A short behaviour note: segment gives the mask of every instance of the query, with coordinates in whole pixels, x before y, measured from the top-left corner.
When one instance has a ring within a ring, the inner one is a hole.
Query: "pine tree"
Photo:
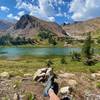
[[[83,47],[83,51],[85,59],[84,65],[85,64],[90,66],[93,65],[97,62],[93,57],[94,53],[94,49],[92,47],[92,42],[91,33],[88,33],[88,35],[86,39]]]
[[[93,55],[92,40],[91,35],[91,33],[89,33],[88,32],[87,37],[83,46],[83,53],[86,58],[91,59]]]

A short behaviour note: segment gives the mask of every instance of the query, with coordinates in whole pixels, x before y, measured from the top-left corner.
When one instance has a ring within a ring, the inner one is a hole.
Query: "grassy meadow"
[[[25,57],[19,58],[15,60],[0,59],[0,72],[6,71],[11,73],[13,75],[19,75],[23,76],[26,73],[30,73],[34,74],[35,71],[39,68],[46,67],[47,65],[48,60],[50,59],[52,62],[53,63],[52,66],[54,69],[54,71],[58,73],[62,71],[67,72],[78,72],[91,73],[95,72],[99,70],[100,70],[100,62],[92,66],[87,66],[83,64],[83,62],[74,61],[70,58],[72,57],[67,56],[65,57],[66,63],[67,64],[62,64],[61,62],[62,56],[53,56],[49,57]]]
[[[56,71],[54,72],[58,72],[58,73],[62,71],[65,72],[77,72],[92,73],[100,70],[100,59],[97,60],[99,60],[98,63],[95,64],[91,66],[88,66],[83,63],[85,58],[83,57],[81,57],[81,61],[73,61],[71,56],[66,56],[65,58],[66,64],[62,64],[61,61],[63,57],[64,56],[47,56],[43,57],[27,56],[23,56],[25,57],[21,57],[14,60],[9,60],[6,58],[0,58],[0,72],[6,71],[12,73],[12,75],[23,75],[25,73],[32,73],[32,74],[38,69],[43,67],[47,67],[47,64],[48,60],[51,60],[53,64],[50,66]],[[21,45],[13,46],[13,47],[32,48],[30,47],[35,48],[41,48],[45,47],[48,48],[53,47],[54,49],[54,47],[58,48],[56,47],[64,48],[64,45],[65,41],[57,41],[57,44],[55,45],[51,45],[53,44],[48,43],[48,39],[46,39],[44,40],[38,44],[30,45],[32,44]],[[73,40],[68,47],[75,48],[82,48],[84,44],[84,43],[85,42],[81,41],[76,40],[78,41]],[[90,43],[92,42],[91,40],[91,36],[89,42],[87,40],[87,43],[85,44],[88,50],[88,46],[89,46],[91,50],[91,45],[92,43],[92,48],[97,48],[98,50],[98,54],[100,54],[99,48],[100,50],[100,44],[94,43],[96,42]],[[10,46],[1,46],[1,48],[8,47],[12,47],[12,45]],[[89,43],[89,45],[86,44]]]

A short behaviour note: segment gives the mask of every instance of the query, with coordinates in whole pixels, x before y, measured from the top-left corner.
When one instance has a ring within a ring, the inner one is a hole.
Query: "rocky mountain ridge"
[[[100,35],[99,32],[100,34],[100,17],[93,19],[81,22],[79,22],[71,24],[64,25],[62,26],[64,30],[68,33],[69,33],[73,36],[82,36],[86,35],[87,32],[92,32],[93,34],[93,35],[97,36],[95,35]]]
[[[18,22],[14,24],[7,21],[0,20],[0,35],[6,34],[9,33],[13,35],[14,36],[19,36],[30,37],[34,37],[34,35],[36,35],[40,32],[38,31],[45,30],[49,30],[55,34],[56,36],[60,37],[64,37],[66,35],[72,36],[74,38],[75,36],[79,36],[83,37],[85,36],[87,32],[92,32],[92,35],[96,37],[99,36],[100,36],[100,19],[99,17],[94,19],[89,20],[81,22],[77,22],[69,24],[58,25],[57,23],[45,21],[37,18],[33,16],[27,15],[28,14],[24,15],[23,15]]]
[[[39,19],[35,17],[28,15],[23,15],[20,19],[14,26],[10,27],[11,28],[7,30],[7,34],[8,33],[14,34],[22,36],[33,37],[34,35],[39,33],[39,31],[44,30],[49,30],[59,37],[63,37],[66,33],[65,32],[60,25],[57,24],[53,22],[49,22],[42,20]]]

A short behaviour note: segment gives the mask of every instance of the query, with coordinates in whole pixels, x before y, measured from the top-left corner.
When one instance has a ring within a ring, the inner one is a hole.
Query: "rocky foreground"
[[[48,75],[48,74],[51,70],[48,71],[48,69],[44,68],[45,69],[40,69],[33,75],[29,73],[27,73],[22,76],[13,76],[9,73],[8,72],[4,72],[0,74],[0,100],[50,100],[47,98],[43,97],[43,95],[44,83],[40,81],[43,79],[39,80],[38,80],[41,75],[43,76],[43,77]],[[56,72],[57,78],[56,77],[55,81],[58,85],[58,95],[61,99],[62,98],[66,97],[70,99],[64,99],[67,100],[87,100],[88,97],[88,100],[92,100],[91,98],[96,98],[94,100],[100,100],[100,72],[95,73],[91,74],[81,73],[66,73],[62,72],[58,74]],[[40,74],[41,70],[45,73]],[[46,69],[46,73],[44,70]]]

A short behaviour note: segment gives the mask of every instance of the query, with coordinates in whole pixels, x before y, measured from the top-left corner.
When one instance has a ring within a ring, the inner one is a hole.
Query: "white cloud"
[[[64,15],[60,12],[56,14],[56,16],[61,17]]]
[[[61,5],[65,4],[64,0],[34,0],[32,1],[37,1],[38,3],[38,5],[34,5],[34,4],[27,1],[27,2],[23,0],[16,0],[17,3],[16,8],[21,9],[22,11],[22,9],[27,11],[28,13],[29,11],[29,14],[39,18],[51,21],[54,21],[56,16],[63,16],[64,14],[60,12],[62,11],[59,11],[60,8],[61,9],[59,5]],[[57,10],[58,7],[59,8],[58,11]],[[55,6],[57,7],[57,8],[56,9]]]
[[[10,9],[8,7],[4,6],[0,6],[0,10],[3,11],[8,12]]]
[[[17,14],[20,16],[24,15],[26,13],[23,11],[21,11]]]
[[[19,20],[19,16],[15,16],[11,13],[12,14],[8,14],[7,17],[10,19]]]
[[[58,7],[58,14],[57,12],[56,16],[61,17],[63,16],[62,11],[61,13],[61,9],[62,8]]]
[[[72,19],[76,21],[81,21],[93,18],[100,16],[100,0],[73,0],[70,5],[70,12],[74,14],[72,14]]]
[[[64,17],[68,17],[66,12],[64,12]]]
[[[64,4],[66,3],[62,0],[58,0],[58,4]]]
[[[55,17],[48,17],[49,21],[54,22],[55,22]]]
[[[45,15],[49,16],[53,16],[54,15],[56,11],[53,6],[52,0],[37,0],[39,1],[39,5],[40,9],[39,10]],[[52,6],[50,6],[51,3]]]

